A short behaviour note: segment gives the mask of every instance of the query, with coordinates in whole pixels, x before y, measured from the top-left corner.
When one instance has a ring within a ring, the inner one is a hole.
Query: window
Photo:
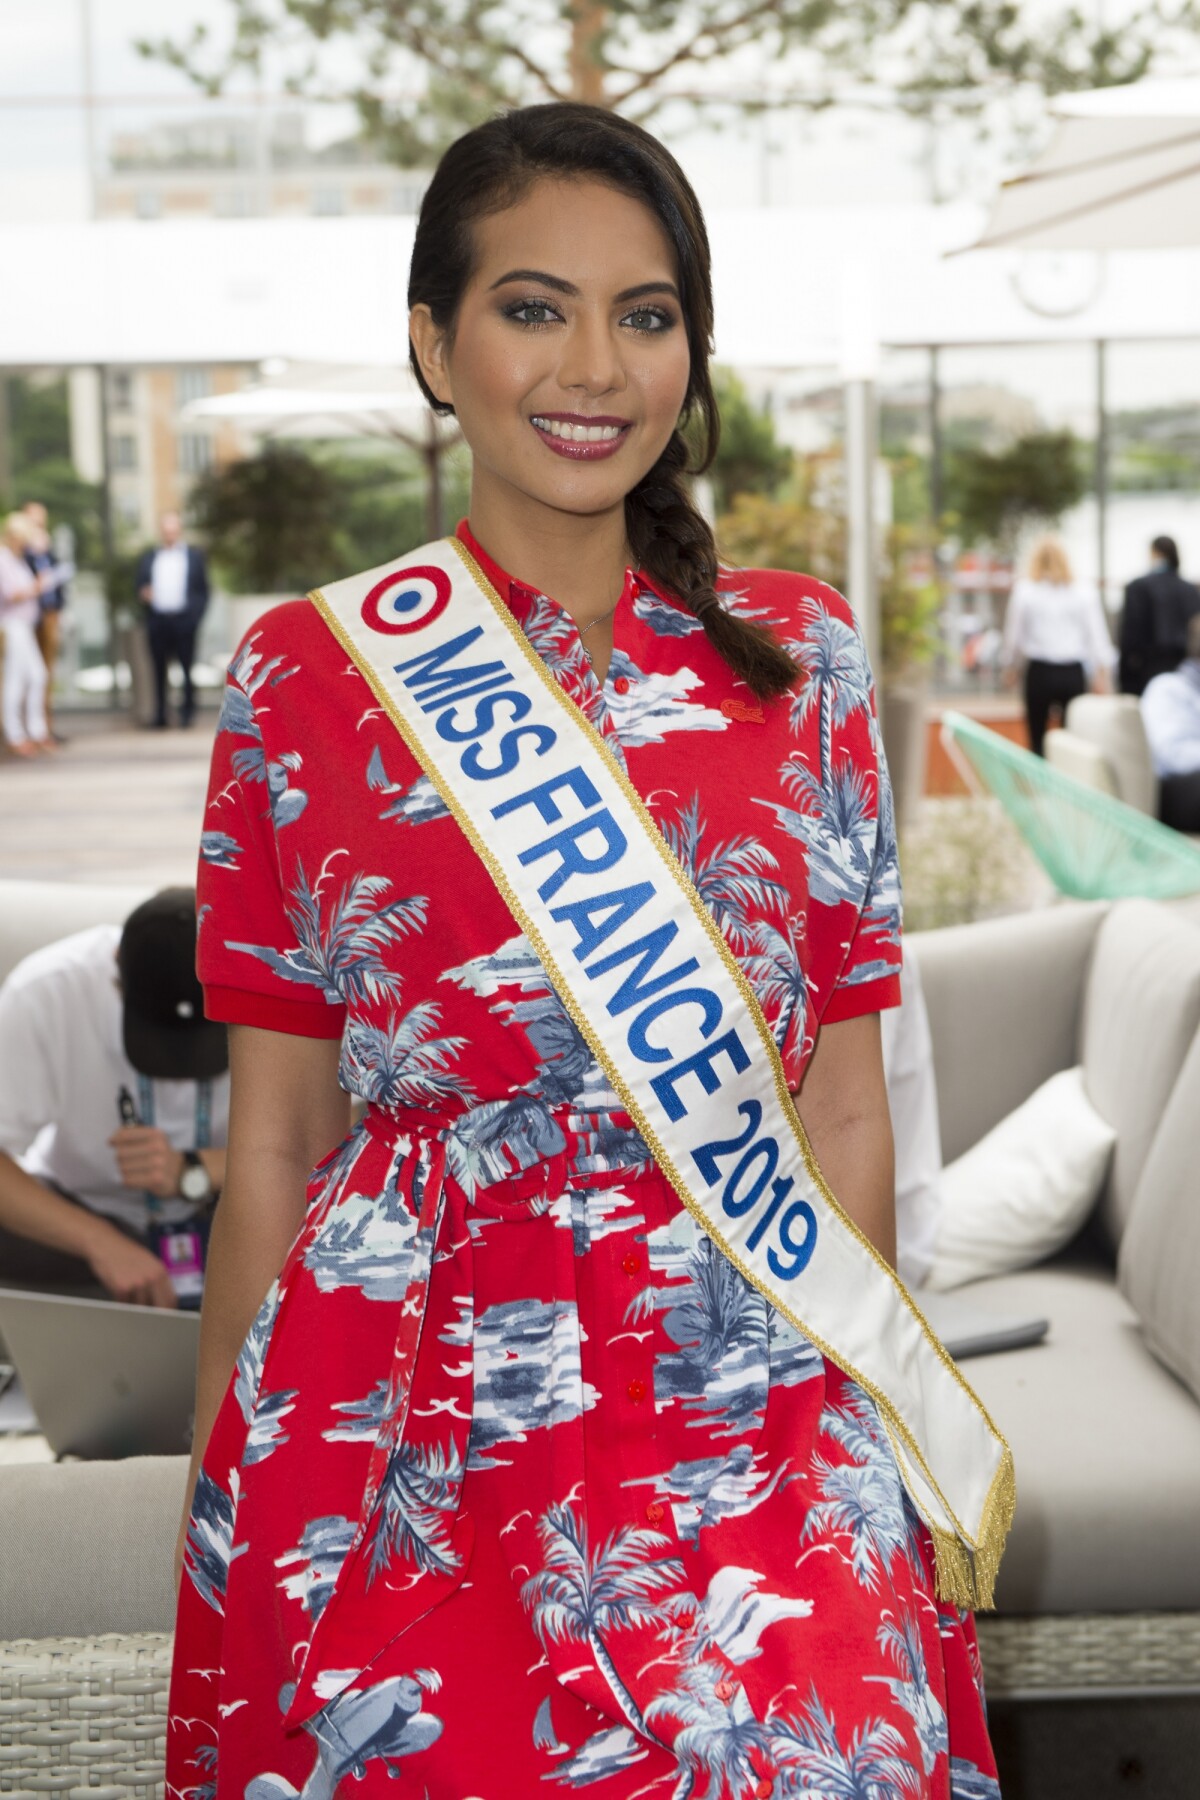
[[[123,472],[133,472],[138,468],[137,440],[134,435],[127,433],[117,433],[110,439],[111,466],[114,471]]]
[[[195,432],[185,432],[180,435],[178,442],[178,467],[183,474],[194,475],[202,473],[211,467],[214,459],[212,439],[206,434]]]
[[[312,199],[312,210],[314,214],[321,216],[341,215],[344,211],[344,199],[343,190],[339,187],[319,187],[314,189]]]
[[[125,495],[115,497],[115,510],[120,524],[129,531],[140,531],[142,527],[141,506],[136,496]]]
[[[162,196],[154,190],[141,190],[136,194],[135,210],[138,218],[150,220],[160,218],[162,211]]]
[[[221,217],[250,217],[255,211],[252,194],[247,188],[239,186],[218,191],[214,198],[214,212]]]
[[[176,377],[176,392],[177,404],[181,407],[194,400],[206,397],[212,392],[211,371],[205,367],[186,367],[178,370]]]
[[[114,411],[130,411],[133,405],[133,374],[127,370],[117,370],[109,372],[109,403]]]

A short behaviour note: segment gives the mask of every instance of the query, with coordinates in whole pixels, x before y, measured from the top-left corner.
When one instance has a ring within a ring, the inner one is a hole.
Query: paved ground
[[[191,730],[159,732],[131,729],[123,718],[106,715],[65,715],[59,723],[70,740],[54,754],[25,762],[0,754],[0,877],[13,878],[159,884],[193,882],[216,713],[206,712]]]

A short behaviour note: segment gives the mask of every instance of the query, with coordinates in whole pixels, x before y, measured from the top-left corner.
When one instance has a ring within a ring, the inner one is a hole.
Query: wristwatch
[[[198,1153],[193,1150],[184,1150],[183,1155],[184,1164],[179,1183],[179,1194],[194,1205],[201,1205],[214,1197],[215,1189],[208,1171]]]

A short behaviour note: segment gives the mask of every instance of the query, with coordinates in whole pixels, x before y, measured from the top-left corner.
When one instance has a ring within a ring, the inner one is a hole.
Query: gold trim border
[[[360,651],[320,588],[308,595],[334,636],[348,654],[485,867],[514,918],[532,944],[562,1004],[588,1044],[686,1210],[742,1276],[817,1349],[867,1392],[881,1412],[888,1434],[898,1436],[954,1524],[957,1537],[927,1522],[934,1543],[938,1591],[944,1600],[963,1607],[986,1608],[992,1604],[995,1576],[1015,1506],[1015,1472],[1008,1444],[889,1264],[838,1202],[825,1181],[793,1101],[775,1042],[747,979],[711,915],[627,775],[611,755],[600,734],[556,682],[471,552],[455,537],[440,541],[453,549],[548,696],[575,730],[582,731],[602,757],[680,894],[685,899],[737,989],[770,1064],[779,1105],[810,1178],[832,1215],[869,1254],[917,1321],[925,1339],[978,1412],[1002,1453],[974,1537],[962,1524],[939,1486],[913,1433],[890,1398],[776,1296],[724,1238],[693,1195],[574,998],[545,941],[483,839],[438,770],[430,766],[421,741],[372,668],[364,667]]]

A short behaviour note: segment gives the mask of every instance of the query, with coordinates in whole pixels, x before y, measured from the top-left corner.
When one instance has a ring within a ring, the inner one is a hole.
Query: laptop
[[[1049,1330],[1049,1320],[1043,1317],[1002,1311],[979,1300],[967,1290],[941,1293],[918,1289],[914,1295],[916,1305],[955,1360],[1016,1349],[1041,1342]]]
[[[0,1333],[41,1431],[55,1454],[104,1459],[151,1454],[187,1454],[191,1447],[199,1334],[199,1314],[22,1290],[0,1289]]]

